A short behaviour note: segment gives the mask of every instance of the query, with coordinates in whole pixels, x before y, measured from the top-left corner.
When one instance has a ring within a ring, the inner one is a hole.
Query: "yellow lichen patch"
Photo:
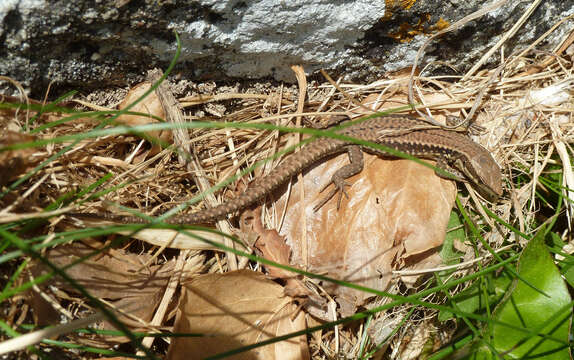
[[[390,10],[391,11],[398,8],[404,9],[408,9],[413,6],[416,1],[417,0],[387,0],[385,1],[386,5],[386,9]]]
[[[449,27],[450,25],[450,23],[441,17],[433,27],[432,26],[433,30],[437,30],[440,31]]]
[[[385,14],[382,20],[386,20],[390,19],[394,11],[398,9],[404,9],[406,10],[412,7],[416,1],[417,0],[385,0]]]
[[[435,25],[425,26],[430,21],[431,15],[427,13],[420,16],[417,24],[413,25],[406,23],[401,24],[398,31],[394,32],[389,32],[389,36],[394,39],[400,42],[408,42],[412,40],[415,36],[421,34],[430,35],[435,31],[439,31],[444,29],[448,27],[450,23],[442,18],[439,19]]]

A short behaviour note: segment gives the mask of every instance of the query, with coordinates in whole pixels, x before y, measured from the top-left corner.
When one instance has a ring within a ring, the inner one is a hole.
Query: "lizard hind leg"
[[[343,194],[347,198],[349,198],[348,194],[345,190],[345,186],[349,186],[350,184],[342,179],[336,179],[336,180],[332,178],[330,183],[324,186],[319,192],[322,192],[328,187],[332,184],[334,185],[334,189],[333,189],[314,206],[313,209],[316,212],[332,198],[335,194],[339,194],[337,202],[337,211],[340,207],[341,202]]]
[[[347,151],[350,163],[337,170],[331,177],[331,181],[322,188],[320,192],[322,192],[333,183],[334,188],[326,196],[320,200],[318,204],[314,206],[313,210],[317,211],[331,199],[334,195],[338,193],[337,209],[339,210],[343,194],[346,198],[350,198],[345,190],[345,187],[351,185],[344,180],[361,172],[364,166],[363,151],[359,145],[347,145]]]

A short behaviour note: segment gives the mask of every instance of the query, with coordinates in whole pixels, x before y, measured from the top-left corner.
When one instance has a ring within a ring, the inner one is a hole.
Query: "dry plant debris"
[[[232,224],[233,231],[245,242],[238,250],[255,249],[265,257],[313,272],[398,294],[422,289],[429,277],[401,277],[401,270],[434,271],[441,266],[435,251],[442,243],[455,193],[454,183],[437,178],[430,169],[407,161],[368,157],[366,170],[350,180],[349,199],[344,199],[339,210],[334,199],[317,212],[310,210],[322,195],[318,192],[345,158],[339,156],[311,169],[269,199],[267,208],[258,208],[250,226]],[[236,346],[305,328],[293,301],[308,297],[311,304],[305,309],[319,318],[307,318],[308,326],[351,314],[362,308],[372,309],[389,301],[352,289],[289,275],[266,266],[267,273],[286,282],[294,298],[284,297],[284,288],[254,271],[241,270],[255,265],[244,258],[232,259],[219,253],[222,236],[209,233],[210,244],[193,237],[207,233],[146,229],[136,232],[123,228],[116,232],[140,241],[123,248],[111,248],[89,260],[80,262],[66,270],[96,296],[121,304],[145,301],[145,314],[130,313],[133,328],[152,328],[149,322],[171,277],[184,284],[169,302],[180,301],[176,321],[171,310],[153,328],[218,334],[212,338],[172,339],[168,358],[177,359],[184,350],[198,356],[198,341],[223,351],[222,338]],[[115,174],[103,187],[117,189],[98,197],[82,199],[81,211],[120,211],[119,205],[157,216],[198,195],[198,176],[213,185],[222,183],[245,167],[270,157],[297,140],[299,135],[229,126],[222,128],[190,128],[189,143],[180,145],[191,149],[191,157],[198,160],[194,169],[179,163],[169,144],[174,141],[169,131],[104,136],[0,153],[4,162],[17,162],[9,176],[1,176],[4,185],[70,144],[74,146],[1,199],[0,219],[18,220],[18,214],[37,214],[64,193],[88,186],[111,173]],[[521,232],[532,233],[531,225],[544,205],[536,200],[536,193],[551,193],[540,177],[562,165],[565,201],[568,207],[563,237],[568,241],[573,205],[574,175],[571,170],[573,93],[572,42],[550,55],[533,51],[509,58],[499,69],[485,70],[456,83],[447,78],[418,76],[415,89],[422,108],[436,115],[465,114],[478,94],[484,95],[475,122],[485,130],[474,138],[492,151],[506,178],[505,197],[488,208],[506,223],[515,224]],[[311,83],[304,89],[282,86],[261,91],[219,93],[215,86],[205,93],[179,99],[188,122],[200,120],[241,123],[271,123],[283,126],[291,125],[299,115],[314,125],[333,115],[361,116],[365,108],[388,109],[406,105],[408,76],[398,74],[368,85]],[[33,308],[37,325],[56,320],[58,315],[82,316],[88,310],[80,296],[59,280],[48,297],[36,298],[47,290],[38,287],[28,301],[18,296],[8,299],[8,325],[22,324]],[[449,342],[454,330],[436,321],[435,310],[418,310],[416,319],[408,320],[382,349],[394,358],[407,359],[419,357],[424,344],[433,343],[434,350]],[[357,357],[362,336],[355,326],[339,326],[311,334],[309,346],[313,359],[342,355]],[[31,127],[45,127],[33,136],[3,132],[0,147],[17,142],[86,133],[99,123],[87,115],[46,127],[66,114],[51,111],[38,117]],[[497,250],[504,244],[522,245],[516,235],[486,216],[480,202],[469,188],[468,195],[459,198],[485,232],[481,235]],[[45,257],[61,267],[65,267],[102,240],[89,237],[83,241],[46,250]],[[377,313],[374,323],[382,332],[365,329],[374,343],[385,339],[411,308],[405,305]],[[126,125],[159,123],[153,118],[166,116],[153,96],[130,110],[151,116],[122,116],[116,120]],[[190,256],[196,275],[175,274],[171,262],[181,250],[215,250]],[[264,347],[260,351],[287,351],[305,359],[306,339],[294,338],[293,343]],[[78,224],[55,217],[39,231],[56,236],[62,230],[76,229]],[[249,185],[246,177],[217,192],[214,201],[225,201]],[[472,257],[489,258],[489,253],[480,244],[475,248],[464,242],[455,244],[473,266]],[[3,130],[9,122],[22,129],[32,113],[1,112]],[[251,177],[268,175],[280,158],[255,169]],[[90,343],[106,347],[124,339],[106,337]],[[476,269],[463,264],[451,277],[462,277]],[[257,331],[241,334],[246,323],[260,323]],[[286,321],[287,330],[269,329],[268,324]],[[144,83],[132,89],[126,100],[150,86]],[[421,300],[440,303],[445,299],[435,293]],[[265,312],[265,317],[245,317],[238,313]],[[149,142],[150,138],[163,140],[164,148]],[[303,90],[307,96],[304,104],[296,100]],[[184,211],[201,210],[201,202]],[[205,320],[215,310],[220,311],[215,319]],[[53,310],[44,310],[48,299]],[[82,107],[98,108],[83,101]],[[295,312],[297,324],[290,323]],[[233,306],[237,300],[246,306]]]

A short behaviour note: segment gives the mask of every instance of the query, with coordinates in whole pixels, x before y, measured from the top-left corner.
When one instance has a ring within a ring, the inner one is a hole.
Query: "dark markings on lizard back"
[[[500,169],[489,152],[464,134],[435,127],[418,118],[402,115],[390,115],[370,119],[342,128],[336,133],[386,146],[417,157],[436,160],[453,173],[462,175],[466,181],[472,183],[482,196],[492,201],[502,194],[502,183]],[[254,180],[245,192],[230,200],[217,206],[192,213],[173,216],[165,221],[172,224],[196,224],[211,223],[224,218],[228,215],[247,208],[260,201],[294,176],[303,171],[313,164],[331,155],[348,151],[351,161],[353,152],[359,146],[353,143],[331,138],[319,138],[303,147],[301,151],[288,155],[269,175]],[[143,218],[111,214],[72,213],[74,217],[95,218],[124,223],[148,223]],[[344,178],[362,170],[362,157],[358,156],[361,163],[347,165],[347,170],[339,169]],[[361,150],[387,157],[387,153],[368,147],[360,146]],[[332,183],[336,185],[338,180],[333,176]]]

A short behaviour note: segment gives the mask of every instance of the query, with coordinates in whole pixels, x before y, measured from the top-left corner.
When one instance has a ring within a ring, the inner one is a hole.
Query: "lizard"
[[[502,175],[499,167],[489,151],[469,138],[466,134],[432,125],[422,119],[407,115],[387,115],[368,119],[358,122],[354,122],[335,131],[340,136],[359,139],[381,145],[419,158],[436,160],[438,168],[454,176],[457,180],[470,182],[485,199],[495,201],[502,193]],[[238,211],[249,208],[292,178],[312,165],[332,155],[347,152],[349,159],[349,163],[336,171],[329,182],[323,189],[332,184],[334,189],[315,207],[315,211],[322,206],[338,192],[340,202],[346,185],[346,179],[362,171],[363,167],[363,151],[386,157],[394,157],[387,152],[371,147],[360,145],[348,140],[325,137],[319,137],[303,146],[301,151],[289,155],[268,175],[254,180],[243,193],[232,199],[213,207],[186,214],[174,215],[164,221],[170,224],[203,224],[212,223]],[[94,218],[116,222],[137,224],[148,223],[146,219],[135,216],[106,213],[97,214],[89,213],[70,213],[71,217]],[[445,175],[437,172],[440,177]]]

